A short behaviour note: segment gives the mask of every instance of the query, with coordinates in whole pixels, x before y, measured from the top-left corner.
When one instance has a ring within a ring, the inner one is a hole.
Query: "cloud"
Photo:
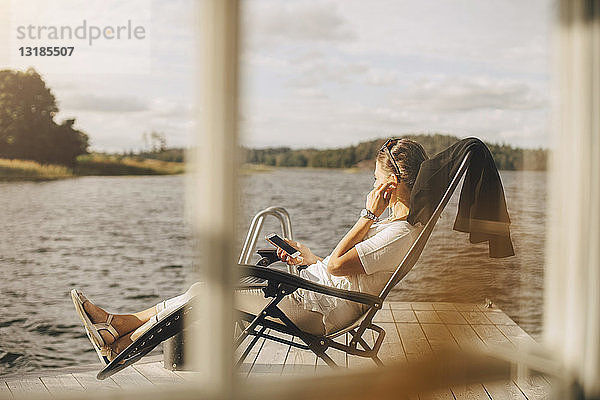
[[[354,40],[357,36],[335,4],[310,1],[294,2],[265,1],[263,2],[247,2],[243,13],[245,17],[243,35],[246,45],[252,46],[279,45],[294,42],[345,42]]]
[[[319,147],[340,147],[372,139],[415,133],[442,133],[455,135],[459,137],[475,136],[494,143],[506,142],[516,146],[535,147],[547,145],[548,129],[548,110],[544,107],[537,109],[508,108],[504,109],[472,108],[467,110],[443,111],[432,111],[428,109],[410,109],[390,102],[369,104],[356,97],[349,97],[345,99],[319,98],[289,96],[284,99],[246,99],[243,107],[247,115],[253,116],[242,121],[242,142],[250,147],[278,146],[290,146],[294,148]]]
[[[548,23],[549,4],[543,0],[512,3],[502,8],[491,2],[473,2],[469,0],[418,2],[402,0],[379,0],[368,4],[361,0],[307,0],[293,1],[254,0],[242,2],[241,101],[243,143],[252,146],[335,147],[382,137],[414,132],[444,132],[461,136],[475,135],[491,141],[530,146],[544,145],[547,140],[548,97],[550,92],[547,65]],[[80,128],[90,134],[95,149],[116,150],[142,147],[142,132],[156,130],[166,133],[169,145],[190,145],[193,119],[203,117],[192,109],[198,72],[194,55],[198,30],[196,0],[174,0],[167,2],[151,0],[152,70],[150,74],[114,74],[103,76],[84,74],[54,74],[47,79],[62,107],[58,118],[76,117]],[[113,20],[118,20],[125,10],[115,8]]]
[[[93,111],[105,113],[127,113],[145,111],[149,109],[149,103],[137,97],[125,96],[98,95],[90,93],[79,93],[70,95],[60,102],[62,107],[72,110],[87,111]]]
[[[423,79],[410,83],[403,91],[392,96],[394,104],[401,108],[416,111],[451,112],[460,112],[483,109],[522,110],[532,110],[539,109],[547,105],[547,99],[528,84],[523,82],[484,78],[463,77],[448,77],[440,80],[430,79]]]
[[[110,151],[135,150],[141,150],[145,146],[142,136],[144,132],[158,131],[165,134],[168,146],[181,147],[189,146],[192,141],[192,136],[194,120],[188,114],[181,114],[177,117],[156,115],[151,111],[135,113],[114,113],[108,118],[101,113],[93,111],[81,111],[76,114],[77,122],[77,127],[90,136],[92,148],[96,150]],[[61,113],[58,119],[64,119],[69,114]]]
[[[396,84],[398,81],[398,74],[396,71],[379,69],[375,68],[376,69],[370,69],[366,77],[366,82],[371,85],[376,86],[388,86]]]
[[[314,87],[299,87],[295,89],[294,88],[293,93],[294,95],[304,97],[308,97],[317,99],[321,99],[328,98],[326,94],[322,89]]]
[[[288,69],[293,77],[287,80],[287,84],[293,87],[311,87],[318,86],[325,83],[346,83],[352,80],[357,76],[367,73],[369,69],[365,63],[354,62],[333,57],[327,57],[320,53],[308,53],[300,56],[299,58],[291,60]]]
[[[385,0],[370,2],[367,7],[363,0],[335,0],[340,7],[340,12],[357,33],[356,40],[342,45],[347,52],[371,56],[384,54],[393,57],[405,57],[405,61],[417,57],[427,58],[429,62],[438,63],[450,61],[470,69],[484,66],[488,71],[497,70],[521,73],[538,73],[545,70],[548,62],[549,30],[552,19],[552,4],[545,0],[532,0],[525,2],[512,2],[501,7],[494,2],[474,2],[470,0],[440,1]]]

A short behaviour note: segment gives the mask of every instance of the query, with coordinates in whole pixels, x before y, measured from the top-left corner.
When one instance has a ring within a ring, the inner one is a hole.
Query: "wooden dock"
[[[536,344],[532,338],[499,309],[475,304],[406,302],[388,302],[373,320],[387,332],[379,354],[382,361],[409,361],[447,349],[459,350],[474,346],[501,345],[514,348],[522,343]],[[54,395],[67,392],[104,391],[135,389],[147,387],[171,385],[195,380],[195,372],[170,371],[163,368],[160,356],[149,357],[103,381],[99,381],[95,378],[99,365],[87,369],[50,371],[43,376],[28,376],[0,381],[0,398],[20,398],[32,393]],[[316,374],[330,369],[312,353],[275,342],[262,339],[254,348],[238,372],[243,379],[251,379],[277,375],[291,376]],[[434,393],[415,395],[415,399],[539,399],[547,399],[550,395],[549,381],[540,376],[519,380],[474,384],[452,387]],[[344,354],[331,348],[328,353],[339,365],[351,368],[374,367],[374,363],[369,359]]]

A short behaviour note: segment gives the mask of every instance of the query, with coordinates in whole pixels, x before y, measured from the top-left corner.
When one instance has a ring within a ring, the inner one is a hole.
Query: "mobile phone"
[[[278,235],[274,233],[272,233],[266,236],[266,240],[285,251],[290,257],[295,258],[300,257],[301,252],[289,244]]]

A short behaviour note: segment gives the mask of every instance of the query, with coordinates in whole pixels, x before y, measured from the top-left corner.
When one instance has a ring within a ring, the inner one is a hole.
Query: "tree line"
[[[382,138],[342,148],[321,150],[312,148],[295,150],[288,147],[279,147],[258,149],[242,148],[242,163],[282,167],[346,168],[363,167],[371,168],[377,154],[386,139]],[[504,144],[486,143],[490,150],[499,169],[506,170],[545,170],[547,161],[547,149],[523,149]],[[418,134],[402,136],[415,140],[423,145],[430,157],[442,151],[459,140],[457,136],[437,134],[431,135]],[[184,148],[168,148],[170,149],[136,152],[124,152],[116,156],[147,158],[175,162],[183,162],[185,154]]]
[[[75,166],[77,155],[88,153],[89,137],[83,132],[74,128],[75,119],[67,119],[59,123],[55,122],[54,117],[59,110],[54,96],[41,77],[32,67],[23,72],[10,70],[0,70],[0,158],[33,160],[43,164],[58,164],[68,166]]]
[[[321,150],[313,149],[304,149],[296,150],[286,147],[255,149],[243,148],[243,158],[246,163],[273,166],[296,167],[336,168],[371,167],[378,152],[386,139],[377,139],[342,148]],[[499,170],[545,170],[547,162],[547,151],[543,149],[523,149],[504,144],[486,143],[492,154]],[[429,156],[433,156],[461,139],[455,136],[438,134],[431,135],[418,134],[403,135],[422,144]]]

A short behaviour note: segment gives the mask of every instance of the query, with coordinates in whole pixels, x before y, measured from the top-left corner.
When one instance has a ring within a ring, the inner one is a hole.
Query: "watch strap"
[[[375,222],[377,222],[379,219],[375,214],[365,208],[361,210],[360,216],[365,218],[373,220]]]

